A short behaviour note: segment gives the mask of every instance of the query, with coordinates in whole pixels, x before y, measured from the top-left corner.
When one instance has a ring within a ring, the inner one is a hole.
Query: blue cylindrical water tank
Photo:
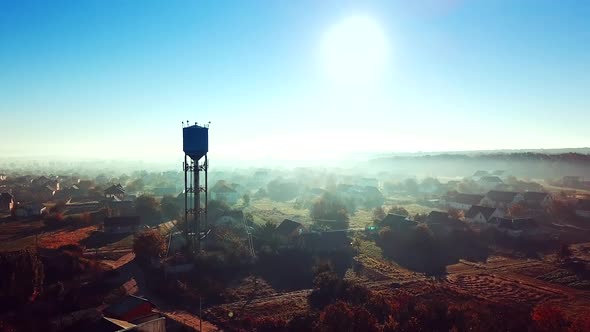
[[[192,159],[196,161],[202,158],[208,151],[208,127],[203,127],[196,125],[183,128],[183,152],[187,155]]]

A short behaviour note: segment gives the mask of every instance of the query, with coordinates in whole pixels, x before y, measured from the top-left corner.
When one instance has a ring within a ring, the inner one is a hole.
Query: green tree
[[[309,213],[317,225],[323,228],[334,229],[344,229],[348,228],[349,216],[345,204],[336,195],[329,193],[324,193],[319,199],[314,202]]]
[[[251,226],[255,225],[254,224],[254,218],[252,214],[253,213],[245,213],[244,216],[245,221],[246,225]]]
[[[133,180],[126,185],[126,190],[130,192],[134,192],[143,190],[145,186],[143,179],[139,178],[134,180]]]
[[[272,181],[267,184],[267,190],[269,198],[275,201],[288,201],[295,198],[300,192],[300,187],[297,183],[293,182],[285,181],[279,178]]]
[[[244,205],[245,206],[249,206],[250,202],[250,195],[248,194],[244,194],[242,198]]]
[[[373,220],[375,221],[379,221],[383,220],[386,216],[385,212],[382,206],[380,206],[373,209]]]
[[[271,221],[267,221],[266,223],[255,229],[254,237],[258,240],[254,242],[260,247],[267,246],[273,251],[277,249],[279,244],[279,240],[277,232],[276,233],[277,225]]]
[[[557,253],[557,257],[559,262],[564,263],[568,263],[572,260],[573,254],[573,252],[568,244],[562,244],[559,249]]]
[[[153,224],[159,222],[161,215],[159,209],[159,204],[153,196],[147,195],[142,195],[137,198],[135,204],[135,208],[137,215],[139,215],[144,222],[148,224]]]
[[[165,240],[163,236],[157,230],[152,229],[146,230],[137,235],[133,243],[133,251],[138,259],[146,261],[151,259],[160,257],[164,253],[165,247]]]
[[[5,301],[14,301],[18,304],[23,304],[32,300],[41,293],[44,277],[43,264],[38,255],[28,250],[24,250],[14,253],[4,253],[0,254],[0,297],[6,297]]]
[[[168,220],[173,219],[179,220],[182,212],[182,206],[176,198],[172,196],[164,196],[160,202],[162,214],[164,218]]]
[[[403,182],[403,186],[406,192],[414,194],[419,192],[419,187],[418,183],[415,179],[409,178]]]
[[[409,212],[403,207],[397,206],[392,206],[388,211],[389,214],[395,214],[405,216],[409,216]]]

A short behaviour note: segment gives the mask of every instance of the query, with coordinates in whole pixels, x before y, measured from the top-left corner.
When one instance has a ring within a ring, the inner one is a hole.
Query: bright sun
[[[385,35],[380,27],[371,18],[364,16],[355,16],[346,19],[335,25],[326,33],[322,46],[322,54],[325,66],[331,77],[342,83],[366,83],[377,78],[384,68],[387,56],[387,43]]]

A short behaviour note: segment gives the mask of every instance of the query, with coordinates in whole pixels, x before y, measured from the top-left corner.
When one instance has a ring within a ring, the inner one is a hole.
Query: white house
[[[481,205],[490,207],[494,207],[504,209],[506,209],[524,200],[523,194],[514,192],[498,191],[493,190],[488,192],[482,200]]]
[[[581,199],[579,200],[578,200],[575,207],[575,211],[576,215],[585,218],[590,218],[590,200],[585,199]]]
[[[240,196],[238,192],[230,186],[225,183],[225,181],[218,181],[216,185],[211,189],[211,198],[214,200],[223,201],[230,205],[236,204]]]
[[[496,208],[474,205],[469,209],[465,215],[465,220],[470,223],[486,224],[490,219],[497,217],[503,217],[504,213],[500,210]]]
[[[467,194],[459,193],[454,196],[447,199],[447,204],[448,208],[467,211],[474,205],[479,205],[481,201],[484,196],[482,195]]]

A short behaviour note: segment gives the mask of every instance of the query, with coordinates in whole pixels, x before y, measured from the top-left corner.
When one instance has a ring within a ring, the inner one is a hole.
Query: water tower
[[[185,234],[187,238],[187,243],[191,246],[191,250],[200,250],[200,240],[204,238],[202,230],[207,226],[207,178],[208,162],[207,158],[208,146],[208,134],[209,126],[208,124],[200,126],[196,123],[190,126],[187,120],[186,126],[183,121],[183,150],[185,154],[183,166],[184,173],[185,219]],[[204,176],[204,185],[201,185],[201,171]],[[204,203],[201,202],[201,193],[204,193]]]

